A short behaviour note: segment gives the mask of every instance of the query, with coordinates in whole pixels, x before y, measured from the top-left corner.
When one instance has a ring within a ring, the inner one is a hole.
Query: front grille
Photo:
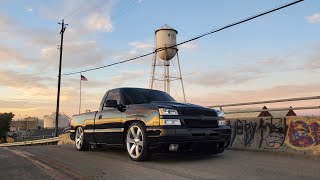
[[[208,109],[199,109],[198,114],[201,115],[206,116],[217,117],[217,115],[216,111]]]
[[[194,108],[185,108],[181,109],[179,114],[183,115],[184,116],[198,116],[198,109]]]
[[[217,117],[217,115],[216,111],[210,109],[200,108],[181,108],[179,114],[180,114],[184,116],[206,116]]]
[[[184,119],[183,121],[185,126],[187,127],[194,128],[213,128],[218,127],[218,123],[217,120],[207,120],[191,119]]]

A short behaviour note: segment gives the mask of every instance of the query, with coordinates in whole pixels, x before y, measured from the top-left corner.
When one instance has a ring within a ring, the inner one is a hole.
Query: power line
[[[90,1],[87,0],[83,0],[85,1],[82,1],[81,5],[77,8],[72,11],[63,18],[64,19],[65,19],[72,16],[78,11],[82,8],[85,6],[83,5],[85,5]]]
[[[187,41],[182,42],[178,44],[177,45],[177,46],[200,38],[205,36],[222,30],[228,28],[245,22],[256,18],[270,13],[287,7],[298,3],[304,1],[302,0],[298,1],[296,1],[292,2],[280,7],[266,12],[243,20],[226,26],[216,30],[200,35],[200,37],[198,36]],[[94,68],[88,69],[87,70],[95,70],[111,66],[124,63],[127,62],[147,56],[148,56],[155,53],[156,52],[152,52],[147,54],[146,54],[133,58],[115,63],[114,63],[107,65]],[[23,103],[22,107],[32,99],[33,98],[30,98]],[[80,73],[81,71],[72,73],[64,74],[61,75],[69,75],[73,74]],[[171,47],[166,47],[168,48],[164,48],[161,50],[164,50]],[[86,70],[82,71],[82,72],[86,72]],[[50,62],[47,64],[51,64]],[[49,38],[52,39],[53,37]],[[49,39],[48,43],[50,41]],[[174,47],[173,45],[172,47]]]
[[[140,58],[148,56],[155,53],[156,52],[152,52],[142,55],[131,58],[123,61],[117,62],[110,64],[98,67],[88,69],[80,71],[69,73],[62,74],[62,76],[70,75],[75,74],[86,72],[100,69],[108,67],[115,65],[124,63],[138,59],[140,59]]]
[[[208,35],[218,32],[231,27],[241,24],[246,22],[257,18],[271,13],[285,8],[301,2],[305,0],[297,0],[292,2],[273,9],[259,14],[257,15],[252,16],[242,20],[236,22],[225,26],[211,31],[195,37],[186,41],[184,41],[180,43],[177,44],[177,46],[193,41]],[[175,47],[173,46],[171,47],[167,47],[170,48]]]
[[[167,47],[157,49],[156,51],[145,54],[138,56],[125,60],[110,64],[93,68],[86,69],[81,71],[77,71],[68,73],[61,74],[64,76],[76,74],[78,74],[82,72],[86,72],[100,69],[116,65],[128,62],[144,57],[151,55],[157,52],[176,47],[189,42],[199,39],[208,35],[213,34],[218,32],[229,28],[246,22],[257,18],[271,13],[285,8],[301,2],[305,0],[297,0],[292,2],[291,2],[281,6],[267,11],[250,17],[244,19],[230,24],[214,30],[208,32],[197,36],[188,40],[178,43],[178,44]]]

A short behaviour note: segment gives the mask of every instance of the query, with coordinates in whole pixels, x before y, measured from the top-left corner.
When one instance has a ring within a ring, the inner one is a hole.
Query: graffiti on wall
[[[287,145],[292,148],[298,150],[320,150],[320,122],[319,118],[305,117],[291,117],[293,118],[288,118],[288,129],[287,134],[288,138],[286,140],[286,145]]]
[[[253,143],[257,127],[257,123],[255,122],[248,122],[245,120],[236,120],[232,129],[233,129],[234,133],[233,132],[232,138],[231,145],[233,144],[236,138],[243,146],[247,146]],[[239,137],[240,135],[241,137],[241,138]]]
[[[258,149],[275,149],[284,150],[288,147],[301,151],[311,150],[311,151],[320,153],[320,117],[307,117],[295,116],[297,117],[277,118],[279,119],[271,118],[257,118],[249,120],[232,120],[230,121],[232,132],[230,147],[244,147]]]
[[[277,149],[283,146],[284,142],[286,138],[286,124],[285,120],[280,118],[279,119],[267,118],[269,119],[263,118],[252,120],[236,120],[231,122],[232,134],[231,142],[230,146],[237,146],[237,143],[241,145],[241,146],[258,148],[261,149]]]
[[[279,119],[271,119],[262,120],[261,124],[261,128],[262,127],[260,131],[261,137],[261,141],[259,145],[259,148],[264,147],[262,148],[269,149],[278,149],[282,147],[284,143],[286,136],[286,124],[285,119],[277,118]]]

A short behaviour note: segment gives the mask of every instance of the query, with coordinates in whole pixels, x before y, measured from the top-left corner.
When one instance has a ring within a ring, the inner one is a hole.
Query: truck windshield
[[[155,90],[143,89],[137,89],[131,88],[133,89],[124,89],[123,91],[125,102],[126,105],[133,104],[139,104],[150,103],[154,101],[175,101],[175,99],[173,98],[168,94],[167,93]]]

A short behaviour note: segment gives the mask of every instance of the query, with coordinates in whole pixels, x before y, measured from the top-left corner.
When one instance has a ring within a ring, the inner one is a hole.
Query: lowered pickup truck
[[[71,133],[71,139],[75,141],[76,148],[81,151],[88,150],[91,145],[116,145],[125,147],[131,159],[139,161],[147,159],[153,153],[159,152],[180,151],[199,151],[211,154],[222,153],[229,144],[231,135],[231,129],[226,125],[221,111],[206,108],[201,106],[185,103],[178,103],[168,94],[164,92],[156,90],[137,88],[119,88],[107,91],[102,100],[98,111],[90,112],[72,116],[70,131]]]

